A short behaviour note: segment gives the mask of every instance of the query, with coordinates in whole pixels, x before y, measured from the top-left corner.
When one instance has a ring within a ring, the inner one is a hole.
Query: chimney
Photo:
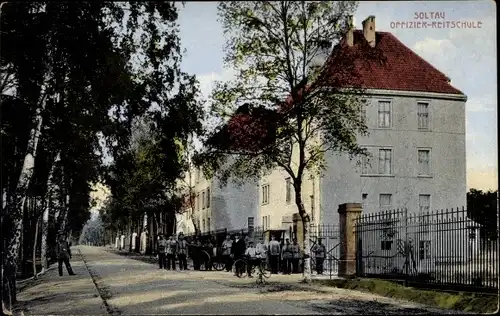
[[[353,16],[351,15],[349,15],[347,19],[347,25],[348,29],[346,37],[346,41],[348,46],[351,47],[354,45],[354,27]]]
[[[363,33],[366,40],[369,44],[371,47],[375,47],[376,43],[375,32],[375,16],[372,15],[367,18],[362,22],[363,28]]]

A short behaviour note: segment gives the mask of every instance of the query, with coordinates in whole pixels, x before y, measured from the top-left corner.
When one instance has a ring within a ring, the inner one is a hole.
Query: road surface
[[[187,314],[205,314],[257,315],[270,314],[314,315],[327,314],[343,315],[350,314],[406,314],[410,315],[435,313],[449,314],[457,312],[439,310],[415,304],[354,291],[314,285],[302,285],[298,283],[300,275],[284,276],[275,274],[269,279],[270,284],[262,286],[256,285],[254,279],[238,279],[230,272],[204,271],[173,271],[159,270],[157,265],[152,264],[126,257],[104,248],[81,246],[75,252],[81,251],[81,256],[74,255],[73,262],[77,276],[67,276],[59,277],[53,270],[41,279],[38,285],[20,293],[20,300],[24,302],[24,314],[90,314],[94,315]],[[35,297],[36,306],[29,302],[37,295],[43,296],[44,287],[52,291],[49,298]]]

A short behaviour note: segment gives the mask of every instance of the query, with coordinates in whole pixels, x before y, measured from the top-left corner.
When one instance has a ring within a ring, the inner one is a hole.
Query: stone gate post
[[[338,209],[339,217],[340,243],[340,250],[338,275],[342,277],[356,276],[356,245],[355,224],[357,219],[361,216],[362,210],[362,204],[358,203],[347,203],[339,205]]]

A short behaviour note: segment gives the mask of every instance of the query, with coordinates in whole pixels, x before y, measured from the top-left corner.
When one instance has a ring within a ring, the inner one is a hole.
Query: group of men
[[[267,245],[262,238],[259,238],[256,244],[251,240],[247,238],[243,238],[241,234],[235,233],[234,240],[228,234],[222,244],[221,254],[225,265],[225,271],[231,272],[234,263],[239,259],[244,259],[247,263],[247,273],[251,278],[251,273],[253,266],[259,265],[262,260],[267,260],[273,274],[277,274],[281,272],[284,274],[299,273],[301,257],[301,251],[296,239],[291,242],[288,237],[283,244],[276,240],[275,236],[271,236],[271,240]],[[181,232],[177,241],[173,235],[166,239],[163,234],[159,234],[158,247],[159,269],[176,270],[176,257],[179,261],[179,266],[181,270],[188,270],[187,265],[188,252],[193,261],[193,269],[199,270],[201,264],[205,264],[206,270],[211,270],[210,259],[200,255],[201,250],[205,250],[211,256],[217,256],[217,251],[214,247],[215,242],[208,241],[204,246],[199,239],[189,243],[185,238]],[[312,254],[315,258],[316,264],[316,270],[318,274],[323,274],[323,264],[326,253],[326,250],[320,239],[311,249]],[[241,267],[236,267],[236,276],[242,272]]]
[[[167,241],[164,234],[160,234],[158,242],[158,251],[159,269],[176,270],[176,257],[179,261],[179,270],[188,270],[187,263],[188,248],[188,244],[181,233],[177,241],[172,234]]]
[[[247,259],[248,276],[251,276],[252,267],[259,264],[263,260],[269,260],[269,265],[273,274],[277,274],[279,270],[284,274],[298,273],[300,257],[300,248],[295,238],[292,245],[287,237],[283,246],[276,240],[275,236],[271,236],[271,241],[267,245],[261,237],[255,245],[252,240],[248,240],[248,245],[240,234],[235,234],[234,242],[228,234],[222,245],[226,271],[230,272],[233,262],[239,259]],[[239,269],[236,269],[236,274],[239,274]]]

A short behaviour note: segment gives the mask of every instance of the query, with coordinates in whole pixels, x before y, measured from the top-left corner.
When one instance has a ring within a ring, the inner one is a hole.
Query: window
[[[420,195],[419,196],[419,209],[421,214],[425,214],[429,212],[430,210],[430,195],[426,195],[422,194]]]
[[[391,208],[392,200],[392,194],[380,194],[379,199],[379,206],[381,211],[385,211],[390,209]]]
[[[248,217],[248,230],[250,230],[248,231],[253,230],[254,226],[254,217]]]
[[[205,209],[206,205],[205,191],[203,191],[202,194],[202,209]]]
[[[372,161],[372,157],[370,153],[367,153],[367,155],[363,155],[362,158],[362,174],[373,174],[375,173],[373,169]]]
[[[424,102],[418,102],[418,129],[423,129],[425,130],[429,128],[429,104]]]
[[[292,196],[291,189],[292,187],[291,178],[286,178],[286,203],[289,204],[291,203]]]
[[[392,248],[392,246],[393,240],[382,240],[381,243],[381,250],[391,250]]]
[[[200,209],[200,202],[199,198],[200,200],[199,192],[196,196],[196,208],[198,212]]]
[[[431,255],[430,251],[431,245],[431,241],[427,240],[423,240],[419,241],[419,260],[421,260],[430,259]]]
[[[427,176],[430,175],[430,150],[426,149],[421,149],[423,150],[418,150],[418,157],[419,175],[423,175]]]
[[[196,171],[196,183],[198,183],[200,181],[201,173],[199,168],[197,168]]]
[[[202,229],[204,233],[206,230],[206,222],[204,218],[202,221],[203,224]]]
[[[312,221],[316,220],[315,219],[315,206],[314,195],[310,195],[311,211]]]
[[[390,149],[379,149],[379,174],[392,174],[392,167],[391,169],[392,161],[392,150]]]
[[[269,184],[267,184],[262,186],[262,204],[269,204]]]
[[[262,219],[262,225],[264,230],[265,230],[269,229],[270,225],[270,215],[266,215],[268,216],[263,216]],[[249,218],[250,220],[250,217]],[[253,221],[253,218],[252,219]]]
[[[210,216],[207,220],[207,231],[210,231],[211,229],[211,221]]]
[[[367,108],[366,104],[362,104],[361,107],[361,120],[366,126],[367,122]]]
[[[421,229],[423,233],[427,233],[429,230],[430,217],[429,213],[430,209],[430,195],[419,195],[419,207],[421,219]]]
[[[210,192],[210,188],[207,188],[207,196],[206,207],[209,208],[210,208],[210,199],[211,201]]]
[[[389,101],[379,101],[378,106],[378,127],[381,128],[390,128],[391,126],[391,102]]]

